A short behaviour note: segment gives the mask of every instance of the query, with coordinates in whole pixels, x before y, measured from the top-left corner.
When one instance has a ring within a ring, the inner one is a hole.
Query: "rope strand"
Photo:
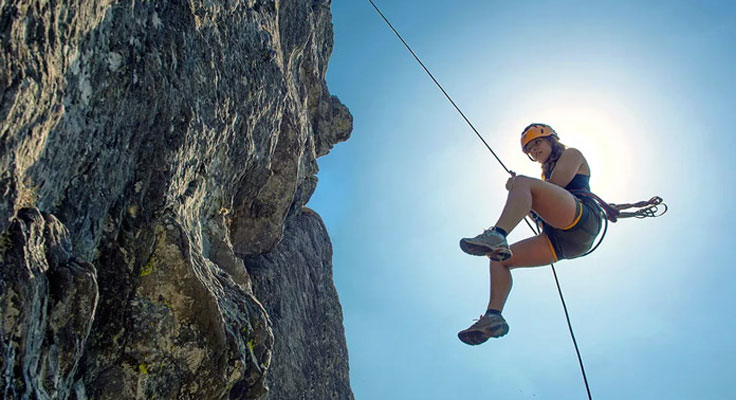
[[[462,117],[478,137],[501,165],[507,173],[513,175],[512,171],[508,169],[495,152],[488,144],[478,131],[445,90],[412,49],[372,0],[368,0],[378,13],[383,19],[420,65],[442,92],[452,105],[460,114]]]
[[[589,400],[592,400],[592,397],[580,350],[573,330],[569,313],[559,281],[554,264],[550,264],[563,309],[570,334],[576,353],[588,397]],[[534,228],[526,217],[524,220],[530,229],[537,235],[539,234],[538,230]]]
[[[485,140],[449,95],[408,44],[372,0],[368,0],[377,12],[412,55],[453,106],[460,114],[473,131],[504,169],[508,173],[513,176],[515,174],[508,169],[495,152]],[[576,340],[567,308],[554,264],[550,264],[552,268],[553,274],[561,301],[574,347],[576,352],[583,378],[589,400],[593,400],[591,394],[581,354]],[[525,217],[525,222],[534,233],[538,234],[537,230],[533,228],[530,222]]]

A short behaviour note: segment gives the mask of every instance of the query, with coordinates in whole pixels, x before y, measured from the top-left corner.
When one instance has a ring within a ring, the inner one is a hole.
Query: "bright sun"
[[[591,187],[594,192],[609,202],[626,203],[626,199],[632,196],[629,184],[633,180],[634,151],[636,143],[636,126],[624,113],[609,105],[595,104],[582,104],[572,101],[567,104],[561,102],[551,107],[542,107],[532,110],[527,110],[525,118],[518,115],[513,120],[523,121],[515,131],[520,135],[521,131],[526,124],[536,122],[549,124],[556,130],[562,143],[569,147],[574,147],[580,150],[587,159],[591,169]],[[520,151],[518,140],[504,142],[503,151],[515,153],[514,167],[518,168],[517,172],[539,178],[539,164],[529,162]],[[531,115],[534,121],[526,121]]]
[[[557,109],[553,113],[556,117],[553,127],[557,130],[562,142],[568,146],[581,150],[587,159],[591,169],[591,179],[592,189],[602,196],[610,197],[610,202],[622,202],[627,195],[627,183],[632,179],[633,165],[630,149],[633,144],[633,138],[629,136],[630,129],[610,114],[594,108],[569,108]]]

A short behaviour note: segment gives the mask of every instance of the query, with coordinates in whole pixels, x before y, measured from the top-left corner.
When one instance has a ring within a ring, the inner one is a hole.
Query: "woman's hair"
[[[549,142],[551,146],[551,151],[550,155],[546,161],[542,165],[542,177],[546,180],[550,178],[552,172],[555,167],[557,162],[566,148],[566,146],[560,142],[558,138],[554,136],[549,136],[542,138]]]

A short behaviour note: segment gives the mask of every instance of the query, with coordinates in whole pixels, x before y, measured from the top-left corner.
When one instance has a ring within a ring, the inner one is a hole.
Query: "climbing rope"
[[[515,175],[512,171],[508,169],[495,152],[489,145],[449,95],[408,44],[375,4],[372,0],[368,0],[389,27],[404,45],[432,80],[442,92],[452,105],[455,108],[477,136],[491,153],[508,174]]]
[[[372,0],[368,0],[377,12],[425,71],[467,123],[507,173],[513,176],[516,174],[509,170],[480,134],[470,121],[461,110],[412,49]],[[570,334],[577,356],[589,400],[592,400],[592,398],[582,357],[575,337],[570,318],[556,271],[554,265],[550,263],[563,308]],[[535,234],[539,234],[526,217],[525,222]]]

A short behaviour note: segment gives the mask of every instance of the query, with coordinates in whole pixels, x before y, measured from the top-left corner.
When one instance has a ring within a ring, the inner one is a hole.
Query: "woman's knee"
[[[520,175],[513,177],[506,185],[506,189],[510,192],[508,193],[523,191],[529,191],[529,185],[527,177]]]
[[[517,175],[514,179],[512,190],[516,189],[517,190],[531,190],[540,183],[542,182],[541,180],[523,175]]]
[[[519,175],[514,178],[514,186],[521,185],[526,185],[527,187],[535,179],[524,175]]]

